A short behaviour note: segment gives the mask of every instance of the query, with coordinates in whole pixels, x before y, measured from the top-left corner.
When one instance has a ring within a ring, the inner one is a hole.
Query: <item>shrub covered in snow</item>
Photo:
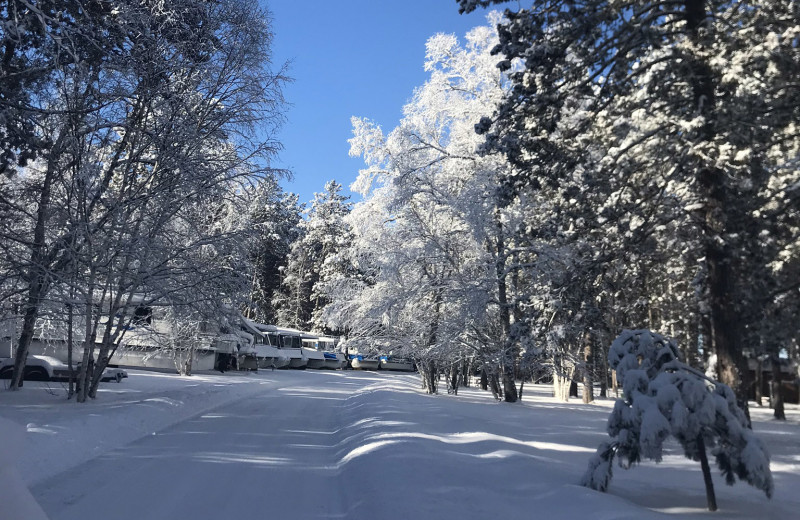
[[[611,440],[600,445],[581,481],[582,485],[605,492],[611,479],[613,458],[617,454],[620,467],[627,468],[645,458],[659,462],[662,458],[663,443],[671,435],[681,444],[688,458],[702,463],[710,509],[717,509],[706,456],[706,446],[710,449],[727,483],[732,486],[737,477],[762,490],[771,498],[773,482],[769,466],[769,455],[763,444],[748,427],[744,413],[738,406],[732,390],[727,386],[713,380],[682,362],[679,350],[674,342],[648,330],[625,330],[612,344],[609,353],[609,364],[615,371],[624,391],[624,398],[617,400],[607,425]]]

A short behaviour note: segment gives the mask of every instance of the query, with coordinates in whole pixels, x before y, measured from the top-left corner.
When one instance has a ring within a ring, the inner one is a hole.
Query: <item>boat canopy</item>
[[[243,328],[245,331],[257,337],[263,336],[263,332],[258,328],[256,323],[246,318],[242,318],[241,320]]]
[[[251,322],[254,328],[255,328],[261,332],[276,332],[278,328],[274,325],[268,324],[264,324],[253,322]]]

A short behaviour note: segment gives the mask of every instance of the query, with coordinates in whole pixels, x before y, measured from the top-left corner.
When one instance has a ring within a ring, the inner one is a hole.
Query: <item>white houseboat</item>
[[[280,348],[280,338],[276,325],[267,324],[253,323],[254,327],[262,334],[262,344],[257,344],[257,350],[261,350],[262,358],[263,368],[287,368],[290,362],[290,357],[289,353]]]
[[[308,359],[307,368],[316,369],[325,368],[326,363],[324,350],[321,347],[319,336],[308,332],[301,332],[302,350],[304,356]]]
[[[289,359],[277,346],[277,340],[276,327],[272,325],[257,323],[245,318],[243,320],[244,326],[254,335],[254,346],[257,363],[258,368],[281,368],[289,364]]]
[[[325,358],[325,363],[324,368],[333,369],[343,369],[347,367],[347,357],[341,352],[336,349],[336,339],[328,336],[320,336],[318,340],[319,342],[319,348],[323,351]]]
[[[216,367],[220,355],[231,355],[238,350],[239,344],[247,340],[227,331],[222,332],[219,323],[208,321],[178,324],[169,314],[169,306],[152,304],[134,304],[114,316],[112,327],[122,329],[116,347],[112,349],[109,364],[114,365],[172,370],[191,365],[192,370],[211,370]],[[68,359],[68,334],[66,317],[56,309],[44,306],[37,321],[29,351],[30,355],[49,355],[65,363]],[[73,319],[73,361],[77,363],[82,358],[85,339],[85,317],[76,315]],[[107,315],[92,318],[98,320],[94,355],[98,355],[98,349],[110,320]],[[12,342],[16,339],[16,335],[8,340],[9,350]],[[143,299],[137,295],[132,301]]]
[[[307,365],[308,359],[303,353],[300,331],[291,328],[275,327],[279,343],[278,343],[282,353],[286,355],[289,359],[288,368],[299,369],[305,369]]]

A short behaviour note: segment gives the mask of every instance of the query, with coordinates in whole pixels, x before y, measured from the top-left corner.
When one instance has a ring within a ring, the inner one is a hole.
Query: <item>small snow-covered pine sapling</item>
[[[617,400],[608,421],[607,429],[611,440],[601,444],[590,460],[580,484],[604,492],[610,484],[614,455],[618,456],[618,464],[626,469],[646,458],[658,462],[662,460],[664,441],[671,435],[681,444],[687,457],[701,463],[705,484],[709,510],[716,511],[716,500],[705,448],[710,449],[727,484],[732,485],[738,478],[763,491],[770,499],[773,491],[773,481],[769,465],[769,455],[764,445],[748,427],[744,412],[738,407],[734,393],[729,387],[711,379],[681,361],[680,351],[674,342],[648,330],[625,330],[612,343],[609,353],[609,361],[624,389],[624,397]]]

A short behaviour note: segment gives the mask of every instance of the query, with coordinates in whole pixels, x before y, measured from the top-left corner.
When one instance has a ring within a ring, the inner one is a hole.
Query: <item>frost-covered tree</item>
[[[333,180],[326,183],[324,191],[316,194],[306,218],[301,224],[301,233],[299,238],[292,243],[287,264],[282,273],[281,288],[272,299],[277,311],[278,323],[302,330],[330,331],[325,322],[321,317],[322,310],[328,302],[328,297],[323,289],[328,280],[333,274],[333,268],[337,255],[350,241],[350,232],[345,219],[352,206],[348,197],[342,194],[342,186]]]
[[[436,35],[428,40],[425,67],[431,76],[405,107],[402,122],[388,134],[366,119],[353,119],[354,132],[350,154],[363,156],[368,167],[361,171],[353,189],[366,196],[352,214],[355,242],[352,255],[354,264],[369,266],[370,283],[357,277],[331,308],[365,344],[378,341],[384,348],[403,349],[417,359],[429,391],[435,390],[435,374],[443,370],[455,382],[454,369],[462,370],[465,362],[476,362],[487,370],[499,397],[515,402],[517,393],[515,382],[522,344],[528,336],[524,301],[530,289],[521,268],[534,254],[528,244],[519,242],[519,229],[524,226],[526,206],[513,196],[506,196],[498,190],[500,176],[513,176],[513,169],[501,154],[478,155],[479,139],[472,127],[501,100],[507,83],[490,51],[498,40],[493,27],[478,27],[469,32],[463,45],[454,35]],[[493,26],[499,19],[495,13],[489,17]]]
[[[600,445],[581,481],[582,485],[603,491],[608,488],[612,476],[613,458],[617,456],[620,466],[627,469],[645,459],[661,462],[663,455],[663,443],[670,436],[679,442],[687,458],[700,462],[705,483],[709,510],[714,511],[717,507],[706,450],[710,449],[726,481],[730,486],[738,478],[763,491],[770,498],[773,491],[773,482],[769,464],[769,455],[763,444],[749,428],[745,414],[737,405],[735,396],[728,386],[713,380],[682,362],[679,349],[674,342],[648,330],[625,330],[614,340],[609,352],[609,361],[624,389],[624,398],[617,400],[608,422],[607,430],[612,439]]]
[[[445,364],[447,355],[460,345],[462,327],[457,327],[453,317],[460,307],[459,301],[452,298],[451,268],[442,259],[441,251],[416,235],[419,230],[417,221],[407,222],[405,218],[386,212],[385,199],[375,195],[367,201],[357,204],[348,219],[352,226],[354,245],[346,251],[350,273],[329,286],[329,293],[333,299],[326,309],[326,319],[347,332],[347,347],[366,353],[376,351],[415,358],[422,373],[425,386],[433,394],[436,390],[437,373]],[[428,224],[438,226],[447,225],[448,219],[444,217]]]
[[[271,36],[264,14],[249,1],[200,2],[183,0],[165,6],[160,2],[117,2],[109,12],[86,11],[86,37],[112,32],[119,47],[96,60],[68,60],[61,63],[36,99],[48,104],[40,114],[39,131],[54,141],[18,178],[2,178],[3,225],[1,239],[13,256],[5,259],[4,295],[21,306],[22,322],[11,389],[16,389],[42,305],[53,286],[69,284],[79,293],[86,312],[85,352],[92,352],[99,317],[94,311],[98,297],[114,322],[129,294],[150,290],[190,293],[185,288],[195,286],[198,299],[208,298],[199,287],[218,278],[221,271],[207,270],[208,276],[189,277],[186,270],[196,251],[207,252],[219,238],[230,236],[196,215],[223,207],[245,178],[249,183],[273,174],[268,164],[278,145],[268,137],[279,116],[281,75],[270,69],[269,44]],[[111,338],[103,340],[101,349],[113,348]],[[104,335],[120,324],[107,323]],[[94,47],[94,52],[104,52],[105,44]]]

